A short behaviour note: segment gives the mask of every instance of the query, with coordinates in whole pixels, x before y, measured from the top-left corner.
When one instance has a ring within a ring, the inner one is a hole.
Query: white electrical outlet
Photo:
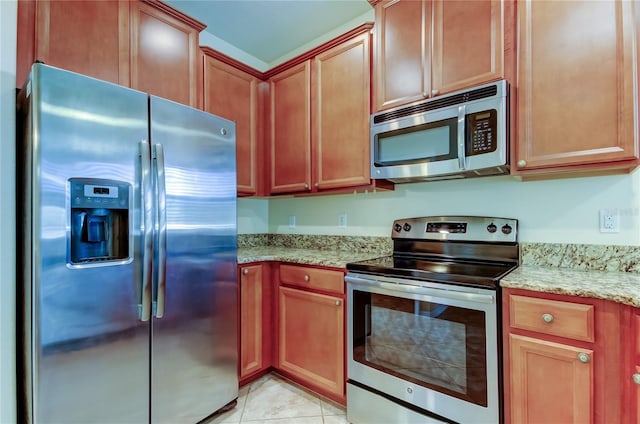
[[[620,233],[620,215],[618,209],[601,209],[599,212],[599,224],[601,233]]]
[[[295,228],[296,226],[296,216],[294,215],[289,215],[288,218],[288,227],[291,228]]]
[[[347,227],[347,215],[346,213],[342,213],[338,215],[338,227],[345,228]]]

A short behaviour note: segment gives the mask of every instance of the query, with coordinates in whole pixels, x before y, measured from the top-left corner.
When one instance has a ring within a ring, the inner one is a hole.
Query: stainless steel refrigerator
[[[237,360],[236,208],[235,123],[219,117],[134,90],[36,63],[25,86],[17,96],[23,131],[18,138],[19,252],[20,367],[21,421],[41,423],[195,423],[234,402],[238,395]]]

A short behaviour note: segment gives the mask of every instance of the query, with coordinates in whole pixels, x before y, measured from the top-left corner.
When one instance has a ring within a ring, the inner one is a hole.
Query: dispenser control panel
[[[131,187],[129,183],[115,180],[105,179],[73,178],[69,180],[69,226],[70,230],[68,234],[68,263],[71,267],[110,265],[118,263],[126,263],[132,261],[131,253],[132,237],[130,213],[130,201]]]

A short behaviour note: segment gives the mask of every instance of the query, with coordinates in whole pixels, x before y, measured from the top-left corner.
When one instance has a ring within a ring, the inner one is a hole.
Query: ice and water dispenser
[[[131,258],[129,213],[130,203],[130,184],[121,181],[102,179],[73,178],[69,180],[70,200],[70,224],[68,260],[71,265],[88,265],[109,264],[113,261],[122,262]]]

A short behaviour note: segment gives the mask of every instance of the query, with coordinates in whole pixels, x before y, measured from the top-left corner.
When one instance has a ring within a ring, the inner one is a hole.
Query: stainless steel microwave
[[[509,172],[508,132],[509,120],[509,85],[506,79],[418,102],[371,115],[371,174],[373,179],[384,179],[398,183],[505,174]]]

